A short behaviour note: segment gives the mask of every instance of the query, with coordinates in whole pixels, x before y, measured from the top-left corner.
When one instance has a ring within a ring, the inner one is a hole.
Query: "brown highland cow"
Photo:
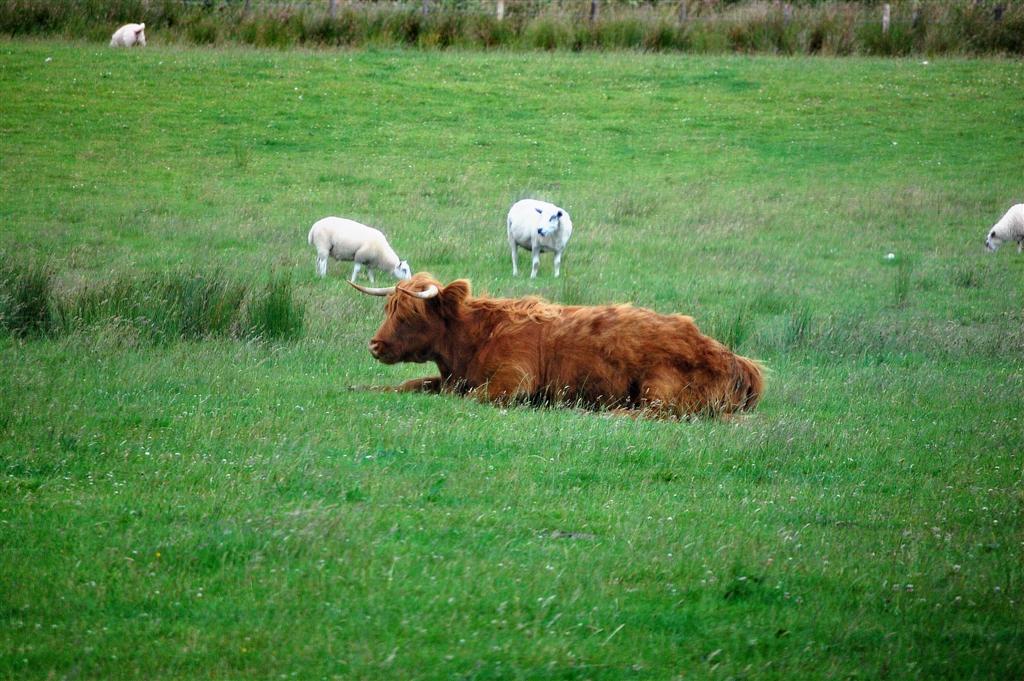
[[[410,280],[389,288],[354,287],[371,295],[387,296],[385,320],[368,345],[372,356],[386,364],[434,361],[440,375],[403,382],[398,391],[457,392],[496,402],[564,403],[665,416],[729,413],[754,408],[763,390],[762,370],[757,362],[737,355],[717,341],[700,333],[690,316],[660,314],[628,305],[566,306],[551,304],[537,298],[501,299],[471,296],[469,282],[461,279],[444,286],[426,273],[418,273]]]

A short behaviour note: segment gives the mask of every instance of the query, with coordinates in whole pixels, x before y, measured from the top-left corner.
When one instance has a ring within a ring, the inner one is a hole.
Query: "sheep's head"
[[[997,235],[996,229],[994,228],[990,230],[985,242],[985,247],[991,252],[996,251],[1002,244],[1005,240]]]
[[[145,23],[141,23],[136,31],[136,42],[141,46],[146,46],[146,38],[144,30],[145,30]]]
[[[558,230],[561,225],[561,220],[564,214],[561,209],[547,210],[538,207],[534,209],[539,215],[539,223],[537,233],[542,237],[548,236]]]
[[[457,280],[444,287],[427,273],[417,273],[410,281],[386,288],[372,288],[351,284],[357,289],[370,295],[387,296],[385,308],[385,320],[369,342],[369,349],[374,358],[386,364],[402,362],[427,362],[437,357],[437,346],[445,337],[448,322],[459,317],[463,301],[468,297],[470,289],[468,281]]]
[[[408,280],[412,278],[412,275],[410,267],[407,261],[401,260],[391,272],[396,279],[403,280]]]

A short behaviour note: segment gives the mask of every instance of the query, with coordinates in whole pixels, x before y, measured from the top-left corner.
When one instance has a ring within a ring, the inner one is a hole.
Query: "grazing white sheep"
[[[354,267],[350,281],[354,282],[361,268],[365,265],[370,282],[374,282],[373,269],[389,272],[395,277],[402,280],[411,278],[411,271],[408,262],[400,259],[379,230],[349,219],[334,217],[326,217],[314,223],[308,234],[308,242],[315,247],[317,252],[316,267],[317,273],[322,277],[326,276],[328,256],[340,261],[354,261]]]
[[[145,27],[145,23],[129,23],[116,30],[112,36],[110,43],[110,47],[131,47],[136,45],[144,47],[146,44]]]
[[[532,263],[531,278],[536,278],[542,251],[554,251],[554,276],[559,277],[561,257],[572,234],[572,222],[567,212],[555,205],[547,202],[531,199],[524,199],[515,203],[510,209],[507,219],[507,232],[513,267],[513,276],[518,276],[518,247],[532,251]]]
[[[1018,241],[1018,254],[1024,250],[1024,204],[1016,204],[1010,208],[1000,220],[991,228],[984,244],[988,250],[994,252],[1006,241]]]

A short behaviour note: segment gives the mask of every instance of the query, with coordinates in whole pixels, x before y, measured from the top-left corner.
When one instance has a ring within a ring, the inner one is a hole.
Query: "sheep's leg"
[[[356,262],[355,261],[353,270],[350,281],[354,284],[361,267],[360,263]]]
[[[368,265],[366,267],[367,275],[369,279],[371,284],[375,284],[373,267],[372,267]]]
[[[532,249],[532,261],[531,278],[536,278],[540,262],[540,247],[538,243],[534,243]]]
[[[513,269],[513,277],[518,276],[518,247],[514,239],[510,233],[508,240],[511,252],[511,256]]]
[[[560,274],[560,264],[562,256],[562,251],[556,251],[554,257],[554,276],[559,278]]]
[[[328,254],[324,253],[318,252],[316,262],[316,270],[318,275],[322,278],[326,276],[328,260]]]
[[[1018,242],[1018,254],[1022,253],[1023,250],[1024,252],[1024,239],[1023,239],[1019,241]]]

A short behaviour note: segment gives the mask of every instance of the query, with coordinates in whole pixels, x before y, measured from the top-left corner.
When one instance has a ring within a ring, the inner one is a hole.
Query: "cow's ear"
[[[447,316],[452,317],[457,316],[459,310],[470,294],[470,282],[464,279],[460,279],[452,282],[443,288],[439,297],[443,312]]]

